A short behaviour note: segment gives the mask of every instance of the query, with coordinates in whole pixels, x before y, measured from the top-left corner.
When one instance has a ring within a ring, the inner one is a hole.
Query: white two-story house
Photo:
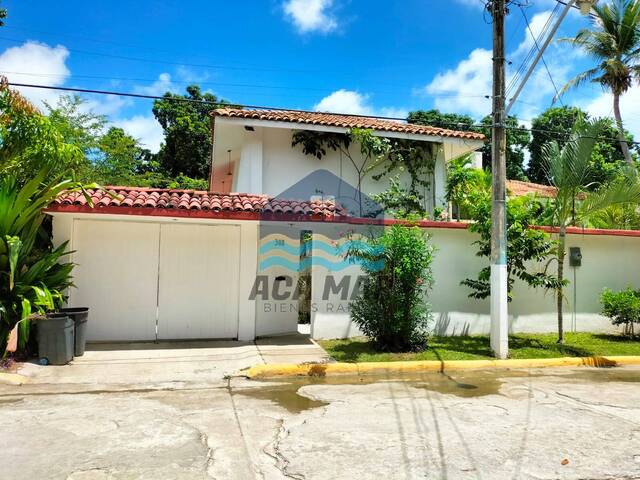
[[[209,192],[183,191],[116,186],[110,188],[117,198],[95,191],[91,207],[80,194],[65,195],[48,210],[54,217],[54,242],[68,241],[76,267],[74,274],[76,287],[69,292],[69,304],[91,307],[90,341],[219,338],[253,339],[257,336],[296,331],[298,301],[292,291],[300,260],[301,232],[332,237],[319,226],[352,222],[359,212],[343,207],[353,199],[359,182],[357,168],[364,160],[357,142],[349,146],[350,158],[329,148],[321,159],[303,153],[301,146],[291,146],[294,132],[305,131],[345,134],[354,128],[369,129],[377,136],[423,142],[433,166],[421,188],[423,206],[427,212],[445,204],[446,161],[481,148],[484,138],[478,134],[366,117],[313,112],[222,108],[212,114],[213,150]],[[408,181],[407,173],[400,170],[374,179],[383,164],[360,177],[360,192],[367,198],[387,189],[395,173],[401,181]],[[325,329],[324,336],[349,334],[348,314],[340,313],[337,330]],[[316,296],[324,295],[324,277],[333,274],[328,269],[314,271],[314,282],[318,283]],[[269,241],[279,242],[274,261],[269,251]]]
[[[119,186],[109,187],[112,196],[100,191],[92,192],[93,206],[80,194],[66,194],[49,207],[56,245],[68,240],[75,268],[68,304],[91,307],[88,338],[94,341],[197,339],[219,338],[249,340],[257,337],[295,332],[303,311],[311,323],[311,335],[317,339],[358,335],[348,312],[362,269],[344,258],[344,242],[354,235],[366,235],[395,221],[379,215],[373,197],[389,188],[394,177],[406,187],[412,178],[400,168],[385,175],[385,161],[377,159],[372,168],[362,168],[368,157],[354,141],[347,150],[326,148],[321,158],[304,152],[302,144],[292,145],[299,132],[313,132],[311,138],[343,138],[351,129],[364,129],[391,141],[415,140],[431,165],[420,185],[420,201],[427,214],[445,206],[446,162],[465,153],[477,152],[485,139],[479,134],[366,117],[312,112],[223,108],[212,115],[213,149],[209,191],[191,191]],[[477,256],[476,238],[465,223],[427,220],[420,223],[437,249],[433,266],[435,285],[428,298],[434,309],[434,332],[454,334],[487,333],[489,326],[489,301],[470,298],[461,280],[475,277],[489,260]],[[576,229],[569,234],[569,246],[581,248],[584,260],[580,266],[566,266],[572,273],[571,328],[598,332],[611,327],[607,319],[600,315],[599,292],[606,286],[613,289],[636,283],[640,251],[636,246],[638,234]],[[509,307],[511,327],[514,331],[553,331],[556,325],[553,295],[517,284]],[[515,194],[526,193],[535,187],[547,196],[545,187],[516,182],[508,188]]]
[[[428,145],[426,152],[434,163],[433,172],[424,175],[425,184],[420,190],[426,212],[432,212],[435,207],[445,208],[446,164],[449,160],[482,148],[484,137],[478,133],[458,131],[359,116],[300,111],[249,110],[232,108],[217,109],[212,118],[213,142],[213,166],[210,179],[211,192],[250,192],[276,197],[312,173],[320,169],[327,170],[343,181],[355,187],[358,183],[358,168],[366,162],[357,143],[353,143],[349,150],[353,158],[353,162],[340,152],[327,149],[327,154],[322,159],[303,154],[301,146],[292,147],[294,132],[303,131],[344,134],[355,128],[370,129],[377,135],[391,139],[413,140]],[[381,166],[363,175],[360,189],[364,195],[372,196],[389,188],[389,174],[377,181],[374,177],[385,167]],[[408,173],[397,171],[406,184],[409,180]]]

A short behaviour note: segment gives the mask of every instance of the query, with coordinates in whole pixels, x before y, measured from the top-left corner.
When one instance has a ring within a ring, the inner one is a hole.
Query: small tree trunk
[[[566,226],[561,226],[559,232],[559,238],[557,255],[558,265],[557,273],[559,285],[556,291],[557,303],[558,340],[558,343],[563,344],[565,339],[564,338],[563,313],[563,287],[562,283],[564,279],[564,269],[565,247],[566,237],[565,230]]]
[[[632,161],[631,155],[629,149],[625,135],[624,130],[620,109],[620,94],[614,94],[613,101],[613,109],[616,122],[618,129],[618,135],[620,146],[626,162],[631,165]]]

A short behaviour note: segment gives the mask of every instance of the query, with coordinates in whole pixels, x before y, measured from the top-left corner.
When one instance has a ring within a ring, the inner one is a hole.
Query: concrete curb
[[[245,376],[251,379],[282,377],[304,376],[359,375],[377,375],[399,373],[439,372],[451,370],[494,369],[517,369],[528,368],[589,366],[594,367],[613,367],[625,365],[640,365],[640,356],[607,356],[605,357],[573,357],[530,359],[484,360],[425,361],[372,362],[356,363],[323,363],[301,364],[277,364],[257,365],[250,368],[244,372]]]
[[[16,385],[18,386],[29,382],[29,378],[23,375],[11,373],[0,372],[0,384],[11,385]]]

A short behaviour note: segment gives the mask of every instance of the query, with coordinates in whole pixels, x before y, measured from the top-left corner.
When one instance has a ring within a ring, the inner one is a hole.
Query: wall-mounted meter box
[[[569,265],[572,267],[577,267],[581,266],[582,259],[582,255],[580,247],[570,247],[569,252]]]

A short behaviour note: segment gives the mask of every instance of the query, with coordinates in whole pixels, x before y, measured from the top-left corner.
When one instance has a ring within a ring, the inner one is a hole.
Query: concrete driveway
[[[298,334],[259,339],[254,342],[221,341],[160,342],[89,344],[84,356],[75,358],[68,366],[42,366],[34,362],[20,365],[16,373],[27,376],[30,384],[56,385],[67,384],[80,384],[101,386],[110,385],[174,385],[199,384],[208,386],[225,384],[224,378],[256,364],[281,363],[325,362],[329,360],[327,353],[306,335]]]
[[[357,377],[304,379],[273,383],[234,378],[207,383],[194,372],[194,381],[161,377],[169,382],[144,382],[132,385],[99,383],[0,385],[0,457],[2,478],[103,479],[198,479],[207,478],[230,479],[326,479],[347,478],[370,479],[514,479],[599,479],[640,478],[640,368],[582,369],[559,369],[422,375],[398,378]]]

